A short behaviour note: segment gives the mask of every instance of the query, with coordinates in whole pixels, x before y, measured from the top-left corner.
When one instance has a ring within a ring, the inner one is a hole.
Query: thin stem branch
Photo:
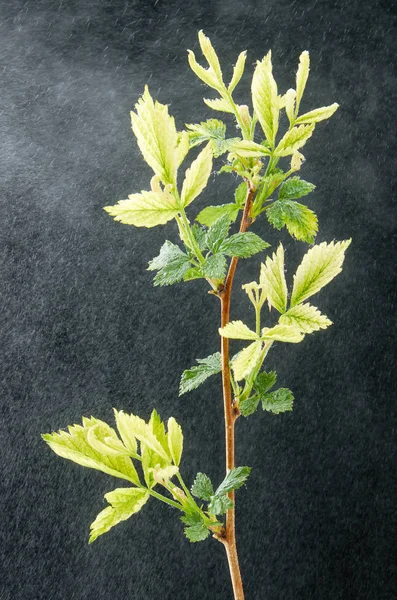
[[[235,467],[235,447],[234,426],[239,414],[237,409],[233,405],[229,363],[229,339],[222,336],[221,341],[222,373],[222,378],[225,424],[226,452],[226,473]],[[235,600],[244,600],[244,594],[239,566],[235,534],[235,496],[233,489],[228,495],[234,506],[226,512],[226,532],[225,537],[220,539],[224,545],[226,550],[232,582]],[[223,289],[219,293],[221,304],[221,327],[225,327],[230,320],[230,305],[233,282],[239,258],[232,257]],[[247,181],[247,193],[244,211],[240,226],[241,234],[246,231],[250,223],[249,214],[255,190]]]

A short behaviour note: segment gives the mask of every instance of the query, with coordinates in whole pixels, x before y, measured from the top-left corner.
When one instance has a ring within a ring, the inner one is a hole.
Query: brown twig
[[[221,341],[222,373],[222,379],[224,406],[226,449],[226,473],[235,467],[235,441],[234,430],[235,422],[239,415],[239,411],[233,406],[229,364],[229,339],[222,336]],[[235,534],[235,494],[233,489],[227,494],[234,506],[228,510],[226,516],[226,535],[222,538],[217,538],[225,545],[229,566],[235,600],[244,600],[244,594],[238,559]],[[232,257],[224,286],[218,293],[221,303],[221,327],[225,327],[230,319],[230,304],[232,287],[238,261],[238,257]],[[242,219],[240,225],[240,233],[245,232],[250,224],[249,214],[255,190],[247,181],[247,195]]]

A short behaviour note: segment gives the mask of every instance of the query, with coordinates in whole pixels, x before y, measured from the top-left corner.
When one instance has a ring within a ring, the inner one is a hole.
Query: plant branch
[[[221,336],[222,378],[225,422],[226,454],[226,473],[235,467],[235,445],[234,426],[239,414],[237,407],[233,406],[229,361],[229,339]],[[228,510],[226,516],[226,533],[224,538],[219,538],[224,545],[227,553],[235,600],[244,600],[244,595],[238,559],[235,535],[235,494],[233,489],[227,494],[234,506]],[[218,293],[221,301],[221,327],[225,327],[230,320],[230,304],[232,287],[238,261],[238,257],[232,257],[224,286]],[[250,182],[247,182],[247,193],[244,211],[240,226],[240,233],[245,232],[250,224],[249,214],[255,190]]]

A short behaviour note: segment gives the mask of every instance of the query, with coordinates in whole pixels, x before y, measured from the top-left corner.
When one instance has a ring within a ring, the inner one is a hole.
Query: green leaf
[[[298,150],[305,145],[306,141],[310,138],[314,130],[315,125],[314,123],[310,125],[301,125],[294,127],[288,131],[285,134],[280,141],[275,150],[275,155],[282,157],[294,154]]]
[[[206,241],[206,229],[195,223],[192,227],[192,232],[200,250],[202,251],[206,249],[207,248]]]
[[[180,426],[172,416],[168,421],[167,425],[168,431],[167,439],[169,448],[174,465],[178,466],[180,463],[183,447],[183,435],[182,430]]]
[[[200,223],[208,227],[212,226],[219,218],[226,215],[231,222],[235,222],[237,218],[240,209],[239,206],[233,203],[226,204],[217,206],[207,206],[197,215],[196,220]]]
[[[159,255],[149,262],[148,270],[157,270],[159,271],[154,278],[154,286],[158,285],[162,286],[166,285],[170,285],[182,280],[185,274],[191,266],[189,257],[177,246],[167,240],[160,249]]]
[[[256,333],[248,328],[241,320],[237,320],[227,323],[223,328],[219,328],[219,333],[222,337],[234,339],[251,340],[255,340],[259,338]]]
[[[220,484],[215,493],[215,496],[219,497],[226,494],[232,490],[236,490],[240,488],[245,482],[250,474],[251,468],[247,466],[243,466],[241,467],[236,467],[230,470],[227,474],[222,483]]]
[[[247,417],[254,413],[257,409],[260,400],[258,395],[253,395],[252,397],[242,399],[239,404],[239,409],[242,415],[246,417]]]
[[[203,272],[205,276],[214,279],[223,280],[226,274],[226,260],[224,254],[214,254],[206,259],[205,261],[201,266]]]
[[[185,254],[182,251],[178,246],[167,240],[166,240],[162,246],[160,250],[159,255],[155,257],[149,262],[147,270],[159,270],[163,268],[171,261]]]
[[[215,119],[210,119],[199,124],[187,124],[186,126],[189,130],[188,134],[190,139],[190,146],[192,147],[208,141],[214,157],[218,157],[230,150],[231,146],[240,138],[225,139],[226,126],[222,121]]]
[[[280,388],[276,390],[261,397],[262,406],[263,410],[278,414],[282,412],[289,411],[293,410],[293,405],[294,397],[292,392],[287,388]]]
[[[252,96],[254,111],[258,118],[260,124],[271,147],[274,147],[276,135],[278,130],[279,112],[279,104],[277,86],[272,73],[271,50],[260,63],[258,60],[252,81]]]
[[[208,99],[204,98],[203,100],[205,104],[214,110],[229,113],[234,114],[234,108],[231,102],[230,102],[226,99],[221,98],[219,99]]]
[[[307,195],[315,189],[315,185],[306,181],[302,179],[298,176],[294,176],[286,180],[280,187],[279,194],[278,196],[279,200],[288,200],[297,199]]]
[[[198,472],[196,476],[195,480],[191,488],[191,492],[194,496],[203,500],[209,501],[214,493],[212,484],[210,478],[206,474]]]
[[[259,373],[255,379],[253,386],[256,391],[261,395],[263,395],[269,391],[275,384],[277,380],[277,375],[275,371],[271,371],[267,373],[268,372],[262,371],[264,372]]]
[[[318,222],[316,214],[306,206],[291,200],[277,200],[267,209],[266,214],[269,221],[276,229],[280,229],[286,225],[289,234],[297,239],[312,244],[318,231]]]
[[[217,351],[215,354],[211,355],[204,359],[197,359],[199,366],[194,366],[190,369],[183,372],[180,383],[179,394],[180,395],[197,388],[200,385],[210,376],[221,372],[221,354]]]
[[[220,246],[223,241],[227,236],[230,228],[230,217],[226,214],[219,218],[209,229],[207,233],[206,243],[208,247],[214,254],[218,251]]]
[[[300,329],[296,327],[291,325],[278,324],[271,328],[266,328],[266,327],[262,329],[262,340],[271,340],[292,343],[298,343],[303,340],[304,336]]]
[[[299,329],[306,334],[323,329],[325,329],[333,323],[315,307],[307,303],[305,304],[299,304],[289,309],[285,314],[281,316],[279,320],[281,324],[292,325]]]
[[[211,514],[216,516],[225,514],[229,509],[233,507],[233,502],[229,499],[227,495],[219,495],[221,496],[214,495],[208,505],[208,512]]]
[[[309,55],[308,51],[304,51],[300,56],[299,64],[296,76],[296,101],[295,116],[298,114],[299,108],[303,93],[305,88],[309,73],[310,67],[310,62]]]
[[[175,198],[171,194],[164,191],[157,192],[151,191],[143,191],[140,193],[128,195],[128,200],[120,200],[116,205],[103,207],[105,211],[115,218],[115,220],[125,224],[149,228],[166,223],[178,214],[178,209]]]
[[[261,355],[262,346],[259,341],[255,341],[247,347],[245,348],[233,359],[232,364],[235,380],[239,381],[248,376],[255,367],[256,367]]]
[[[275,169],[270,175],[262,178],[258,192],[257,198],[260,205],[261,206],[265,200],[271,196],[274,191],[280,184],[284,178],[284,172],[280,169]]]
[[[186,124],[186,128],[188,129],[189,138],[191,147],[195,146],[199,144],[213,140],[225,140],[226,126],[221,120],[215,119],[208,119],[208,120],[199,124]]]
[[[247,185],[244,181],[236,188],[235,193],[235,203],[241,208],[243,208],[245,204],[247,195]]]
[[[245,140],[240,140],[235,142],[230,146],[229,151],[241,157],[246,158],[251,158],[269,156],[271,155],[271,151],[263,145],[255,143],[256,142]]]
[[[241,52],[233,69],[233,75],[228,88],[229,93],[232,93],[239,82],[243,74],[245,65],[246,57],[246,51]]]
[[[230,256],[234,256],[240,258],[247,258],[261,251],[270,246],[270,245],[253,232],[247,232],[243,233],[236,233],[229,238],[223,241],[218,251]]]
[[[316,123],[329,118],[335,113],[339,106],[337,103],[333,103],[332,105],[315,109],[298,117],[295,122],[296,125],[301,124],[307,124]]]
[[[138,145],[146,162],[161,179],[165,183],[173,184],[175,182],[177,163],[180,158],[177,148],[179,140],[175,125],[174,118],[168,114],[168,107],[157,102],[154,102],[146,85],[144,93],[135,106],[137,113],[131,112],[132,129],[137,139]]]
[[[186,536],[190,542],[197,542],[205,540],[209,535],[209,530],[203,522],[201,522],[194,525],[184,528],[184,532]]]
[[[82,466],[99,470],[105,473],[134,483],[139,485],[139,478],[131,460],[128,456],[107,454],[99,454],[97,450],[92,447],[88,440],[88,432],[93,427],[100,426],[100,430],[96,429],[97,436],[103,442],[107,436],[112,440],[118,440],[116,432],[105,423],[92,417],[90,418],[83,418],[83,426],[78,425],[68,426],[68,432],[60,431],[57,433],[47,434],[43,434],[42,437],[56,454],[62,457],[72,461]]]
[[[182,188],[181,199],[182,205],[185,207],[189,205],[203,190],[207,185],[212,168],[212,152],[211,148],[208,144],[200,153],[196,159],[192,163],[189,169],[186,170],[185,177]]]
[[[351,239],[340,242],[332,242],[328,244],[324,242],[311,248],[304,257],[295,274],[291,302],[291,307],[301,303],[308,298],[317,292],[341,272],[346,250],[351,243]]]
[[[109,531],[114,526],[120,522],[126,520],[134,514],[140,511],[149,498],[149,494],[146,489],[138,488],[118,488],[111,492],[105,494],[105,498],[110,505],[98,514],[95,520],[91,525],[89,543],[91,543],[101,535]]]
[[[284,250],[281,243],[272,257],[268,256],[266,259],[266,263],[261,265],[260,283],[264,285],[265,292],[269,303],[281,313],[286,312],[287,302],[287,288],[284,271]]]

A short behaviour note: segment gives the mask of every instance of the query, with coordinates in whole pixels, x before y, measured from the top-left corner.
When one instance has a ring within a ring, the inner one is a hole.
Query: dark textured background
[[[2,453],[0,550],[4,572],[0,580],[0,600],[78,600],[231,599],[224,549],[213,541],[192,545],[182,536],[182,526],[172,510],[151,500],[141,513],[87,546],[89,525],[104,505],[103,494],[121,483],[101,473],[84,469],[55,457],[38,435],[92,415],[112,421],[112,406],[147,417],[154,405],[165,419],[173,414],[183,426],[186,446],[182,468],[189,482],[200,469],[219,482],[223,475],[223,429],[219,377],[179,400],[177,392],[180,372],[218,349],[218,303],[200,282],[154,289],[146,266],[166,237],[176,241],[174,224],[149,230],[118,225],[101,208],[148,186],[150,171],[141,159],[130,128],[129,112],[148,81],[152,94],[169,105],[179,127],[214,115],[200,100],[208,91],[187,67],[186,48],[197,49],[197,31],[202,28],[213,41],[228,76],[239,51],[248,48],[248,72],[238,90],[237,99],[247,99],[253,63],[272,47],[274,68],[281,93],[293,85],[298,56],[304,48],[311,52],[312,68],[303,109],[339,102],[341,107],[328,124],[319,124],[306,149],[302,176],[318,186],[308,201],[321,220],[318,241],[353,237],[343,272],[317,299],[318,306],[336,323],[331,329],[308,337],[299,345],[276,345],[268,366],[277,368],[281,385],[292,387],[296,397],[294,412],[276,416],[261,413],[237,424],[237,462],[254,467],[246,488],[238,492],[237,533],[247,600],[389,600],[397,597],[396,534],[395,406],[393,348],[395,319],[393,193],[396,176],[395,108],[397,87],[394,69],[397,27],[393,2],[265,0],[175,1],[78,0],[24,2],[3,0],[0,7],[2,184],[1,205],[1,441]],[[243,266],[236,279],[233,318],[243,317],[250,310],[239,285],[258,276],[259,256]],[[213,176],[211,193],[197,200],[196,207],[229,200],[234,184],[232,176]],[[306,248],[284,235],[289,280]],[[259,221],[253,229],[274,244],[278,237]]]

